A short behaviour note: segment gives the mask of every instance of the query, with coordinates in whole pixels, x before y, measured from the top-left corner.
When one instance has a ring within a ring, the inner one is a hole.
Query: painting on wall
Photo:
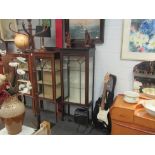
[[[71,40],[73,40],[77,42],[84,41],[85,37],[85,31],[87,30],[90,35],[90,37],[94,42],[95,43],[103,43],[104,41],[104,19],[66,19],[65,22],[65,32],[69,32],[71,37]]]
[[[17,31],[17,24],[15,19],[1,19],[0,22],[0,30],[1,38],[5,41],[14,41],[14,34],[15,36],[14,32],[13,32],[9,29],[9,25],[11,22],[11,28],[16,31]]]
[[[155,60],[155,19],[133,19],[129,20],[124,20],[123,31],[123,36],[121,59],[136,60]]]

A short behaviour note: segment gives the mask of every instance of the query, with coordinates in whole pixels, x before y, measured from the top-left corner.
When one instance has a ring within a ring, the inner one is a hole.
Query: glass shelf
[[[40,92],[39,94],[39,98],[40,97],[42,98],[53,99],[53,90],[51,86],[45,86],[44,89],[44,93]],[[57,98],[61,97],[61,86],[59,86],[56,90],[56,98]]]
[[[50,99],[54,97],[51,95],[43,94],[39,94],[39,97],[44,98]]]
[[[50,82],[44,81],[44,82],[41,80],[36,82],[39,84],[44,85],[48,85],[52,86],[52,83]],[[62,83],[58,82],[57,81],[56,85],[60,85]]]
[[[23,83],[27,83],[28,81],[29,80],[20,79],[16,81]]]
[[[71,68],[69,70],[75,72],[85,72],[85,70],[81,70],[78,68],[69,67]],[[63,70],[68,70],[67,68],[63,68]]]
[[[20,68],[23,69],[25,71],[29,71],[28,68]]]
[[[36,70],[38,71],[49,72],[54,71],[50,68],[44,68],[42,69],[38,67],[37,68]],[[55,72],[60,72],[60,69],[56,69],[58,70],[55,70]]]

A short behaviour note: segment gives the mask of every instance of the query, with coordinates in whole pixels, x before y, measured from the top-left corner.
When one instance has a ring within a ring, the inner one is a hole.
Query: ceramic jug
[[[8,134],[17,134],[22,131],[22,126],[24,119],[25,111],[25,107],[23,103],[19,100],[17,96],[11,96],[7,98],[0,107],[0,117],[2,121],[3,121],[8,132]]]

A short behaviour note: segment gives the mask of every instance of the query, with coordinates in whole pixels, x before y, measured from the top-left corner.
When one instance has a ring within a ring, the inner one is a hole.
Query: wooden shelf
[[[53,85],[52,82],[43,81],[45,82],[42,81],[42,80],[38,80],[40,81],[37,81],[37,83],[43,85],[41,84],[45,85],[49,85],[52,86]],[[57,82],[56,85],[60,85],[61,83],[62,82]]]
[[[22,70],[27,71],[28,71],[28,68],[21,68]]]
[[[43,94],[39,94],[39,97],[42,98],[46,99],[53,100],[53,96],[51,95]],[[57,95],[56,98],[58,98],[62,95]]]
[[[41,84],[46,85],[48,85],[52,86],[52,82],[43,81],[45,82],[41,81],[43,80],[38,80],[40,81],[37,81],[37,83],[43,85]]]
[[[75,89],[85,89],[85,87],[81,87],[81,88],[74,86],[70,86],[70,88]]]
[[[29,81],[27,80],[20,79],[16,81],[23,83],[27,83]]]
[[[43,71],[46,71],[51,72],[52,71],[51,68],[44,68]],[[41,71],[42,69],[38,67],[36,69],[37,71]]]
[[[30,92],[22,94],[25,96],[29,96],[32,97],[31,93]],[[21,94],[20,91],[19,94]]]
[[[44,67],[43,72],[52,72],[52,69],[50,68],[45,68]],[[35,70],[40,71],[43,69],[37,67],[38,68]],[[60,71],[60,69],[55,69],[55,73],[56,72]]]
[[[151,78],[155,79],[155,75],[147,74],[138,73],[134,73],[134,76],[139,77],[147,78]]]
[[[85,105],[85,100],[83,99],[81,100],[81,104],[79,98],[69,97],[65,99],[65,102],[69,102],[68,101],[73,104],[78,105]]]
[[[39,97],[49,99],[53,99],[53,96],[51,95],[43,94],[39,94]]]

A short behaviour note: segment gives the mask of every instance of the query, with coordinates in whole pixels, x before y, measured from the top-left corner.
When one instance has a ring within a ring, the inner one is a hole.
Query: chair
[[[109,108],[112,106],[114,98],[114,92],[117,79],[115,75],[109,74],[110,78],[107,85],[105,92],[106,92],[105,101],[105,106],[103,112],[104,112],[103,115],[99,116],[98,115],[100,111],[101,101],[102,103],[102,97],[99,97],[97,101],[96,102],[95,107],[93,113],[93,124],[96,128],[105,129],[106,129],[106,130],[108,134],[111,133],[111,120],[109,112]],[[101,118],[101,119],[98,117],[106,117],[105,114],[106,116],[107,114],[107,118]]]
[[[33,133],[33,135],[50,135],[51,133],[50,127],[50,123],[46,121],[43,121],[40,125],[40,129]]]

